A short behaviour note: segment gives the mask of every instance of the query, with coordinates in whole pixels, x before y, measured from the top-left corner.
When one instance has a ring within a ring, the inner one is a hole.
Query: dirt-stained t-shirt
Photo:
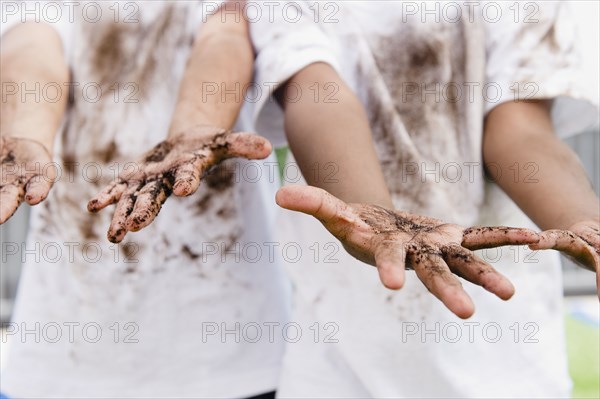
[[[87,201],[146,151],[166,137],[186,62],[198,28],[217,2],[84,2],[63,8],[61,21],[53,23],[62,36],[72,75],[70,88],[61,82],[62,95],[70,95],[67,114],[56,141],[55,160],[61,174],[44,203],[33,208],[28,238],[17,256],[23,256],[25,264],[12,323],[20,330],[11,341],[8,361],[2,376],[2,391],[12,397],[134,397],[244,397],[275,390],[283,347],[280,331],[288,313],[287,285],[281,265],[281,247],[273,246],[274,192],[279,178],[272,158],[262,161],[227,161],[206,176],[196,194],[185,198],[170,198],[154,222],[138,233],[129,233],[120,245],[110,244],[106,237],[114,206],[94,215],[86,211]],[[24,330],[37,330],[39,335],[21,335]]]
[[[579,58],[568,5],[550,2],[529,3],[499,2],[455,2],[343,1],[326,3],[294,2],[299,12],[286,14],[270,24],[263,20],[251,26],[257,53],[257,82],[283,82],[314,61],[332,64],[355,92],[367,110],[377,153],[396,208],[468,226],[477,224],[533,227],[531,222],[484,174],[482,155],[483,124],[487,112],[505,101],[554,98],[553,117],[558,134],[573,134],[595,121],[595,108],[583,100],[593,98],[577,80]],[[319,342],[293,345],[286,351],[280,397],[545,397],[568,396],[570,385],[566,362],[561,309],[562,289],[558,254],[551,252],[533,252],[521,247],[486,250],[478,254],[512,280],[518,293],[506,303],[468,282],[463,284],[475,302],[476,314],[465,322],[452,314],[408,271],[406,285],[397,293],[384,289],[375,270],[351,259],[318,222],[304,215],[282,212],[280,225],[283,239],[293,237],[305,245],[333,242],[327,251],[323,245],[317,261],[289,267],[296,288],[293,319],[301,323],[317,319],[324,330]],[[283,127],[281,111],[274,102],[265,100],[254,108],[255,125],[263,134],[278,137]],[[519,178],[535,180],[535,165],[518,165]]]

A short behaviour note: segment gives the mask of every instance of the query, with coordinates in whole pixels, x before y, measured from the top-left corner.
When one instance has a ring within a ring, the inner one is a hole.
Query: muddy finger
[[[121,242],[127,232],[127,225],[126,227],[127,218],[133,210],[136,199],[136,192],[141,185],[139,183],[127,188],[118,201],[107,235],[110,242],[117,243]]]
[[[88,202],[87,207],[88,211],[93,213],[97,212],[106,207],[117,202],[121,197],[127,188],[127,183],[120,181],[115,181],[100,192],[93,198]]]
[[[132,212],[127,218],[126,226],[129,231],[138,231],[147,226],[155,219],[172,190],[172,185],[167,177],[162,179],[149,182],[141,189],[137,195],[136,201]]]
[[[443,257],[452,272],[470,282],[481,286],[488,291],[496,295],[503,300],[509,300],[514,294],[515,290],[513,285],[507,278],[497,271],[490,265],[475,255],[470,251],[457,245],[445,247],[442,250]]]
[[[525,245],[537,243],[540,239],[538,234],[532,230],[521,228],[499,227],[473,227],[465,230],[463,236],[462,246],[471,250],[475,250],[510,245]]]
[[[464,290],[458,278],[452,274],[449,268],[444,261],[441,255],[430,248],[416,248],[418,249],[409,250],[407,258],[409,262],[415,270],[419,278],[431,293],[444,303],[447,308],[459,317],[465,319],[471,316],[474,312],[474,306],[472,300]]]

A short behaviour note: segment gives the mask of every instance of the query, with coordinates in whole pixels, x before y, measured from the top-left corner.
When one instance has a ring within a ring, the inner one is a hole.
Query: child
[[[241,9],[227,6],[209,19],[208,4],[152,2],[130,4],[118,14],[112,4],[106,4],[98,21],[89,17],[95,2],[72,22],[64,19],[55,24],[3,25],[2,52],[3,87],[35,87],[35,83],[73,87],[71,102],[65,95],[41,100],[12,92],[3,103],[1,148],[2,172],[0,223],[8,219],[23,199],[35,207],[27,244],[19,254],[26,260],[14,316],[9,328],[11,355],[3,375],[3,388],[10,396],[104,397],[247,397],[261,394],[272,397],[278,378],[283,346],[282,328],[287,320],[288,286],[281,269],[281,251],[269,251],[281,244],[274,235],[274,161],[253,165],[263,178],[243,177],[249,162],[221,162],[231,157],[262,158],[268,155],[272,146],[259,136],[229,133],[240,111],[242,95],[235,89],[246,86],[251,79],[252,51]],[[321,154],[322,161],[338,161],[343,182],[331,188],[323,178],[320,185],[345,198],[391,207],[391,203],[369,134],[367,121],[356,98],[345,87],[345,109],[355,113],[361,129],[341,132],[353,139],[344,151],[361,156],[343,159],[339,147]],[[53,169],[51,163],[56,130],[64,117],[56,159],[65,168]],[[537,234],[516,230],[515,243],[537,242]],[[160,218],[154,220],[169,194],[187,197],[164,208]],[[60,248],[64,256],[52,257],[38,248]],[[108,212],[96,213],[113,202],[117,204],[110,224]],[[84,87],[99,88],[104,94],[92,99]],[[331,137],[324,135],[313,144],[324,148]],[[258,257],[243,251],[258,247],[264,252]],[[110,246],[103,237],[107,225],[109,240],[121,246]],[[160,142],[139,159],[140,153]],[[134,236],[126,233],[144,229]]]
[[[598,201],[573,153],[553,135],[578,132],[595,117],[594,108],[581,103],[576,118],[569,110],[573,102],[591,97],[575,83],[577,59],[565,4],[533,3],[516,18],[511,4],[485,3],[476,8],[472,5],[400,2],[329,2],[326,8],[309,2],[300,4],[301,22],[287,16],[268,22],[261,20],[251,26],[259,81],[281,82],[279,96],[284,104],[284,113],[272,102],[258,103],[255,111],[257,131],[274,135],[285,126],[292,151],[297,140],[312,141],[316,113],[293,114],[298,108],[281,93],[296,89],[308,63],[324,62],[337,70],[366,107],[379,159],[396,209],[436,217],[450,223],[494,225],[503,224],[534,226],[498,187],[502,188],[541,228],[568,230],[544,233],[538,248],[554,247],[580,259],[582,265],[598,272],[600,247]],[[557,253],[526,251],[521,248],[479,254],[514,281],[518,293],[504,304],[473,285],[463,287],[477,304],[478,312],[467,322],[460,321],[445,310],[411,274],[392,283],[397,292],[385,291],[374,274],[340,251],[332,256],[289,266],[295,288],[293,319],[299,323],[312,322],[320,333],[313,341],[287,345],[279,397],[563,397],[569,394],[561,308],[562,296],[559,259]],[[278,202],[284,207],[315,215],[348,248],[348,237],[361,237],[366,219],[359,204],[346,204],[311,188],[289,187],[278,192]],[[289,214],[284,217],[280,237],[310,245],[328,242],[320,224]],[[421,257],[397,250],[393,257],[400,266],[404,260],[412,267]],[[438,252],[425,253],[428,263],[442,267]],[[390,223],[382,230],[399,234],[401,229]],[[562,122],[550,116],[569,115]],[[424,223],[416,227],[430,229],[432,224]],[[340,197],[348,202],[362,202],[353,198]]]
[[[256,164],[265,178],[235,184],[234,170],[248,164],[244,161],[221,163],[192,197],[182,198],[177,206],[163,208],[162,217],[134,236],[124,234],[149,224],[172,189],[179,196],[196,190],[201,171],[227,157],[264,158],[271,152],[270,144],[256,135],[223,133],[233,128],[242,102],[214,95],[197,110],[197,99],[206,94],[202,82],[222,82],[229,85],[251,81],[253,55],[245,21],[238,13],[208,17],[208,8],[196,2],[87,3],[73,6],[73,22],[65,3],[59,23],[3,25],[2,48],[3,91],[11,82],[31,88],[54,83],[64,90],[56,103],[52,92],[36,103],[34,96],[7,95],[2,110],[2,223],[12,214],[22,199],[33,205],[49,197],[33,210],[27,245],[18,255],[26,258],[15,311],[7,333],[12,334],[10,357],[2,375],[2,391],[11,397],[248,397],[274,391],[278,379],[283,340],[235,341],[236,327],[259,321],[283,323],[287,320],[288,292],[279,254],[253,262],[230,254],[238,244],[273,241],[275,180],[268,180],[266,164]],[[111,224],[109,212],[91,214],[85,211],[88,200],[119,173],[132,179],[97,198],[90,206],[95,211],[124,195]],[[60,168],[47,167],[53,156],[54,135],[64,117],[55,159]],[[167,139],[136,165],[131,162],[160,141]],[[36,4],[19,4],[13,21]],[[109,223],[109,239],[122,245],[112,245],[105,239]],[[39,248],[57,248],[62,252],[44,252]],[[74,91],[67,105],[68,85]],[[185,68],[189,56],[192,64]]]

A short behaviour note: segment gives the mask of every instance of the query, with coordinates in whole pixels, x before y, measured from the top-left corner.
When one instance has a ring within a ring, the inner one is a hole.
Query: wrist
[[[205,137],[212,137],[218,134],[226,133],[227,130],[213,125],[204,123],[198,124],[190,124],[172,125],[169,131],[168,137],[171,138],[180,137],[187,138],[191,138],[195,139]]]
[[[197,130],[201,131],[208,127],[215,129],[220,129],[227,130],[231,128],[232,123],[222,117],[219,112],[215,111],[209,114],[206,109],[197,107],[185,101],[180,101],[175,110],[169,130],[169,136],[174,136],[185,132]]]
[[[171,123],[168,133],[168,137],[173,137],[181,135],[209,135],[219,131],[226,131],[227,129],[204,118],[192,118],[188,117],[186,118],[179,118]]]
[[[570,215],[563,220],[558,222],[554,228],[565,230],[569,229],[573,226],[581,223],[588,222],[596,223],[600,224],[600,215],[597,213],[589,212],[587,212]]]
[[[11,139],[24,140],[36,143],[42,147],[48,154],[52,159],[54,142],[54,137],[40,137],[40,135],[36,133],[26,133],[14,132],[6,133],[2,132],[2,138]]]

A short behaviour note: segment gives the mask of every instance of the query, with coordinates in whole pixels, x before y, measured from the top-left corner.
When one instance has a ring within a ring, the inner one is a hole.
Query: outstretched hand
[[[205,127],[174,136],[158,144],[136,163],[119,175],[119,177],[88,202],[89,212],[97,212],[109,205],[118,203],[107,235],[109,240],[114,243],[121,242],[128,231],[138,231],[150,224],[158,214],[163,204],[172,193],[178,196],[187,196],[192,194],[198,189],[201,179],[210,168],[229,158],[238,157],[249,159],[263,159],[273,151],[271,145],[265,138],[249,133],[232,133],[216,128]]]
[[[401,289],[405,280],[405,269],[413,269],[424,285],[454,313],[461,318],[469,318],[474,312],[474,306],[470,297],[464,290],[457,276],[481,286],[504,300],[509,299],[514,293],[514,288],[510,281],[491,266],[470,251],[474,250],[509,245],[520,245],[537,243],[540,237],[534,232],[526,229],[502,227],[479,227],[467,228],[432,218],[386,209],[378,206],[363,204],[348,204],[318,188],[306,186],[286,186],[277,191],[276,201],[281,207],[311,215],[320,220],[329,231],[341,241],[348,252],[357,259],[377,267],[381,282],[389,289]]]
[[[531,249],[554,249],[560,251],[566,256],[580,266],[596,273],[596,280],[598,292],[598,296],[600,299],[600,221],[589,220],[577,223],[573,225],[567,230],[550,230],[540,233],[540,239],[539,243],[530,245]]]
[[[6,222],[15,212],[24,199],[30,205],[36,205],[46,198],[56,177],[56,169],[49,166],[52,160],[49,152],[44,145],[37,141],[29,139],[8,136],[0,138],[0,224]]]

